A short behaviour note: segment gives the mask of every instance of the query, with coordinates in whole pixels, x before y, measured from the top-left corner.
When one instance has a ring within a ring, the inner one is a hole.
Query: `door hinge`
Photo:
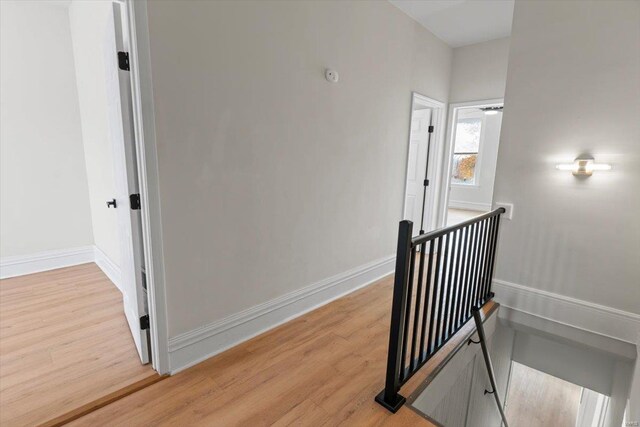
[[[429,180],[427,179],[425,179],[423,183],[425,187],[429,186]]]
[[[146,293],[147,289],[147,284],[146,275],[144,271],[141,272],[142,286]]]
[[[130,70],[129,61],[129,53],[127,52],[120,51],[116,54],[118,54],[118,61],[119,69],[123,70],[128,71]]]
[[[428,133],[433,133],[434,131],[434,126],[432,125],[431,124],[428,128]]]
[[[139,210],[141,205],[140,204],[140,195],[138,194],[132,194],[129,196],[130,200],[130,205],[132,210]]]
[[[141,317],[140,318],[140,328],[141,330],[145,330],[150,328],[150,324],[149,315],[145,315]]]

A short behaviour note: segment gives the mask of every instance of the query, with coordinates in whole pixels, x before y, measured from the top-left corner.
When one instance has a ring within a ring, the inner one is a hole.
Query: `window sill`
[[[478,184],[467,184],[455,183],[451,183],[452,188],[453,187],[466,188],[477,188],[481,186]]]

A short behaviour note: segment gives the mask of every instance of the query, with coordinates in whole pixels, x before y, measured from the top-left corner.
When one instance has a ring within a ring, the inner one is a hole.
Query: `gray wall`
[[[640,1],[607,1],[555,2],[517,1],[515,8],[510,50],[504,114],[495,185],[494,201],[514,203],[514,219],[502,223],[495,278],[635,313],[640,313],[640,227],[637,222],[640,209],[640,167]],[[582,181],[555,168],[555,164],[570,161],[585,151],[591,153],[597,161],[611,163],[614,168]]]
[[[393,254],[402,209],[412,91],[447,102],[452,49],[387,2],[331,1],[278,2],[274,1],[225,2],[165,1],[147,4],[154,89],[169,333],[172,337],[331,276]],[[324,67],[334,67],[340,74],[340,83],[330,84],[324,78]]]
[[[504,98],[506,80],[510,38],[504,38],[453,49],[451,84],[449,95],[449,101],[453,103],[500,98]]]

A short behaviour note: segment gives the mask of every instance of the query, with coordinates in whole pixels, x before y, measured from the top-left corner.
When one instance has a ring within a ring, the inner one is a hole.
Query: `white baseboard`
[[[62,268],[93,262],[95,262],[98,266],[113,283],[117,287],[121,290],[120,268],[101,250],[97,247],[92,245],[75,248],[47,251],[34,254],[19,256],[7,257],[0,259],[0,279],[15,277]]]
[[[172,375],[277,326],[367,285],[394,271],[395,255],[359,267],[316,283],[209,324],[179,335],[169,340],[169,350],[170,368]]]
[[[72,248],[35,253],[36,254],[6,257],[0,259],[0,279],[8,278],[40,272],[87,263],[93,262],[95,257],[93,246],[84,246],[82,247]]]
[[[120,267],[109,258],[101,249],[94,245],[94,261],[116,287],[122,292],[121,281],[121,272]]]
[[[491,203],[481,203],[461,201],[450,200],[448,204],[448,208],[458,209],[478,211],[484,212],[491,211]]]
[[[492,289],[495,294],[495,300],[503,306],[545,319],[633,344],[638,344],[640,339],[640,315],[554,293],[500,280],[494,279]]]

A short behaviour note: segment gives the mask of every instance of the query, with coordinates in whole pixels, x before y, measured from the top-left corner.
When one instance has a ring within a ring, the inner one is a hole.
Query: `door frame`
[[[408,185],[409,161],[409,152],[411,140],[411,127],[415,101],[417,100],[419,104],[431,108],[432,112],[432,122],[434,127],[434,131],[432,137],[430,150],[431,152],[428,165],[429,171],[433,171],[431,176],[433,181],[432,190],[428,192],[424,216],[425,231],[430,231],[437,227],[437,221],[438,208],[435,203],[439,198],[439,192],[442,173],[442,151],[445,133],[444,128],[446,121],[445,111],[446,103],[428,97],[417,92],[413,91],[411,95],[408,133],[406,146],[407,150],[405,166],[402,214],[402,219],[406,218],[406,201]]]
[[[134,0],[112,0],[123,5],[126,11],[126,22],[121,23],[129,32],[129,60],[135,149],[137,160],[139,189],[141,206],[140,210],[145,271],[148,299],[148,311],[150,323],[151,359],[153,367],[160,375],[170,373],[168,342],[168,334],[162,232],[157,154],[155,132],[155,121],[147,14],[147,1]]]
[[[455,137],[455,123],[457,122],[458,110],[471,107],[477,107],[479,108],[499,105],[504,105],[504,98],[491,99],[454,103],[449,104],[447,131],[446,133],[447,137],[442,160],[442,177],[439,191],[440,197],[438,205],[438,227],[446,227],[448,209],[450,188],[451,184],[451,172],[453,164],[453,145]]]

